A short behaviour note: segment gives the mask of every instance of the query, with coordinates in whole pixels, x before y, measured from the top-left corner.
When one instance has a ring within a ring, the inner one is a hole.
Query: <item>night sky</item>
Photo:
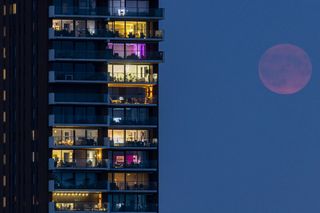
[[[160,90],[161,107],[160,114],[161,135],[160,164],[160,213],[320,213],[320,0],[183,0],[179,1],[161,0],[161,6],[166,8],[166,18],[162,26],[167,34],[162,48],[166,53],[165,64],[161,65]],[[258,71],[259,60],[267,49],[279,43],[290,43],[298,46],[305,50],[311,59],[313,70],[311,81],[302,91],[293,95],[279,95],[271,92],[264,87],[259,78]]]

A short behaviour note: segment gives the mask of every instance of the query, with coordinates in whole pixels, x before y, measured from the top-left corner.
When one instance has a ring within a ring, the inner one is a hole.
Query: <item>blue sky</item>
[[[166,19],[162,25],[166,32],[166,39],[161,48],[166,52],[166,62],[161,67],[160,81],[161,85],[161,133],[160,137],[161,145],[161,213],[299,213],[318,213],[320,209],[320,53],[320,2],[316,0],[186,0],[180,1],[162,0],[162,6],[166,8]],[[281,43],[291,43],[303,48],[308,54],[312,62],[313,70],[311,81],[301,92],[289,96],[277,95],[267,90],[260,82],[257,69],[260,57],[269,47]]]

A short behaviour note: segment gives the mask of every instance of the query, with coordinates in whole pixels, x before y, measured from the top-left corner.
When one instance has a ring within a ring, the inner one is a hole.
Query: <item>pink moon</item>
[[[307,54],[304,50],[294,45],[288,44],[279,44],[268,49],[260,59],[259,68],[259,76],[264,86],[273,92],[279,94],[293,94],[298,92],[304,88],[307,85],[311,78],[312,70],[312,65],[310,59]]]

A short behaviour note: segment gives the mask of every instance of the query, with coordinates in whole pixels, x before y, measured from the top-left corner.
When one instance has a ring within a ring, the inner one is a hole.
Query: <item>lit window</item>
[[[6,133],[3,133],[3,143],[6,143]]]
[[[6,69],[3,69],[3,80],[6,80]]]
[[[3,158],[3,165],[6,165],[6,155],[4,153]]]
[[[3,176],[3,186],[6,186],[6,176]]]
[[[6,90],[4,90],[3,93],[3,101],[6,101]]]
[[[3,14],[5,17],[6,13],[6,5],[4,5],[3,8]]]
[[[16,14],[16,9],[17,11],[16,7],[16,3],[13,3],[12,6],[12,14]]]
[[[3,122],[6,122],[6,112],[3,112]]]
[[[3,197],[3,207],[6,207],[6,197]]]
[[[6,58],[6,48],[3,48],[3,58]]]

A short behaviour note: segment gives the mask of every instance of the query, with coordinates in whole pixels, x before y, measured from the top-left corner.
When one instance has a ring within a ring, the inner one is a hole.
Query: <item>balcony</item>
[[[157,169],[158,161],[154,160],[144,160],[138,163],[136,162],[127,163],[129,162],[116,162],[112,163],[111,167],[112,169],[121,170],[155,170]]]
[[[86,51],[64,50],[59,50],[49,49],[49,61],[85,61],[108,62],[113,62],[113,63],[126,61],[127,62],[138,63],[136,62],[155,63],[161,63],[164,59],[162,51],[147,51],[145,55],[139,54],[130,53],[122,52],[115,52],[111,49],[107,49],[104,51]]]
[[[75,116],[71,116],[58,114],[52,115],[53,114],[49,115],[49,120],[48,122],[50,127],[59,126],[76,126],[83,127],[81,126],[90,127],[106,127],[110,125],[110,119],[106,116],[100,115],[102,116],[97,115],[89,116],[81,116],[83,115]]]
[[[150,203],[148,204],[137,205],[131,204],[127,204],[127,205],[123,203],[113,203],[112,206],[111,212],[124,212],[131,213],[135,212],[146,213],[154,213],[158,212],[158,206],[159,205]]]
[[[93,93],[49,93],[49,97],[48,101],[50,105],[61,104],[68,105],[66,104],[75,105],[118,105],[116,106],[123,105],[137,105],[156,106],[157,104],[157,98],[153,97],[146,97],[142,95],[138,96],[139,95],[128,95],[124,96],[116,95],[101,94]]]
[[[109,78],[108,83],[121,84],[121,83],[130,84],[157,84],[158,80],[158,76],[157,74],[153,74],[151,78],[151,76],[147,78],[146,77],[128,76],[122,75],[124,76],[112,76],[112,74]]]
[[[110,164],[108,160],[108,159],[87,158],[67,159],[61,159],[59,160],[51,158],[50,160],[49,158],[49,168],[50,170],[59,169],[81,169],[102,170],[106,170],[110,169]]]
[[[164,9],[162,8],[124,8],[116,8],[98,7],[94,8],[82,7],[67,7],[49,6],[49,18],[62,17],[66,18],[69,17],[78,17],[99,18],[103,18],[126,19],[164,19]]]
[[[49,188],[51,192],[56,191],[54,192],[63,191],[78,191],[101,192],[105,192],[110,191],[110,185],[107,180],[103,181],[89,182],[83,181],[85,182],[80,183],[61,181],[55,180],[57,181],[51,180],[49,181],[49,185],[51,185],[51,187]]]
[[[106,29],[101,29],[79,30],[56,30],[52,28],[49,28],[49,39],[75,39],[102,40],[108,40],[129,41],[136,41],[140,42],[142,41],[153,42],[151,41],[157,42],[162,41],[164,37],[164,31],[162,30],[157,30],[154,32],[143,34],[145,33],[139,33],[138,35],[134,34],[130,34],[126,36],[121,34],[117,31],[114,32]]]
[[[49,205],[49,213],[56,213],[54,212],[65,213],[73,212],[82,213],[93,213],[110,212],[109,209],[109,204],[104,202],[88,202],[80,201],[77,201],[73,202],[50,202]]]
[[[153,127],[157,127],[157,123],[158,121],[157,117],[139,118],[127,118],[115,117],[110,119],[110,126],[140,126]]]
[[[49,74],[49,82],[52,83],[104,83],[102,84],[108,83],[108,77],[107,73],[103,72],[62,72],[50,71]]]
[[[142,141],[132,141],[120,142],[116,142],[112,140],[111,140],[107,142],[108,146],[109,147],[115,149],[135,149],[133,150],[140,149],[156,149],[158,146],[157,140],[155,137],[152,141],[146,140]]]
[[[157,98],[155,97],[147,97],[143,95],[112,95],[111,93],[110,98],[111,102],[109,103],[112,105],[151,105],[156,106],[157,104]]]
[[[50,137],[49,138],[49,148],[58,148],[71,149],[82,148],[80,149],[87,148],[99,148],[108,147],[108,140],[109,139],[105,138],[102,140],[98,140],[93,138],[79,137],[74,137],[72,136],[67,138],[60,136],[52,136]]]
[[[82,105],[107,105],[108,103],[109,98],[108,94],[87,93],[86,93],[49,93],[49,104],[53,105],[56,104],[63,104]]]
[[[108,76],[108,73],[104,72],[65,72],[49,71],[49,83],[99,83],[103,84],[110,83],[121,84],[119,83],[132,84],[156,84],[158,80],[157,75],[158,74],[153,74],[152,76],[146,77],[128,76],[124,77],[112,76]]]
[[[129,126],[135,127],[135,126],[152,128],[156,128],[158,123],[158,121],[157,117],[139,118],[131,118],[115,117],[113,118],[109,116],[101,116],[97,115],[93,116],[85,116],[81,115],[77,116],[69,115],[68,115],[53,114],[49,115],[48,125],[51,127],[62,126],[68,126],[91,127],[120,127]]]
[[[117,181],[119,182],[114,182],[110,184],[110,189],[113,191],[149,191],[156,192],[158,188],[157,186],[158,186],[157,182],[136,181],[129,181],[125,182]]]

